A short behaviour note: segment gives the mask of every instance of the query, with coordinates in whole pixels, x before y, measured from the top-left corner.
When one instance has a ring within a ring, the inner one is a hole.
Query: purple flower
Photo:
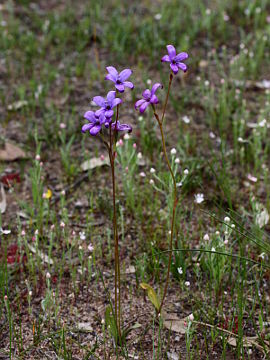
[[[84,114],[84,118],[88,120],[90,122],[87,124],[83,125],[82,130],[83,134],[84,133],[87,131],[89,131],[92,136],[96,136],[100,131],[103,123],[104,125],[107,120],[104,114],[96,115],[98,114],[92,111],[88,111]]]
[[[97,105],[101,107],[99,110],[97,110],[95,114],[99,117],[102,113],[107,119],[111,119],[114,113],[113,108],[122,102],[123,101],[119,98],[116,98],[116,93],[115,91],[112,91],[108,92],[106,99],[100,96],[95,96],[93,99],[93,100]]]
[[[163,56],[161,60],[163,62],[170,62],[170,67],[174,74],[177,74],[179,69],[180,69],[185,72],[187,71],[187,65],[181,61],[188,59],[187,58],[189,57],[187,53],[186,52],[182,52],[176,55],[176,51],[173,45],[167,45],[167,47],[168,55]]]
[[[150,104],[157,104],[159,101],[156,95],[155,94],[156,90],[160,87],[162,88],[163,87],[162,84],[158,83],[155,83],[152,88],[151,91],[148,89],[144,90],[143,94],[142,92],[143,99],[139,100],[135,103],[135,107],[136,111],[139,107],[140,112],[143,113],[149,105]]]
[[[120,131],[126,131],[130,132],[132,131],[132,127],[130,125],[126,124],[120,124],[120,123],[118,120],[116,124],[115,122],[113,123],[112,123],[111,127],[113,130]]]
[[[118,74],[118,71],[112,66],[110,66],[106,68],[108,72],[108,73],[105,78],[105,80],[110,80],[114,82],[115,83],[115,87],[120,93],[124,92],[126,86],[127,87],[133,89],[134,87],[133,83],[129,81],[125,81],[131,76],[132,72],[133,71],[129,69],[125,69]]]

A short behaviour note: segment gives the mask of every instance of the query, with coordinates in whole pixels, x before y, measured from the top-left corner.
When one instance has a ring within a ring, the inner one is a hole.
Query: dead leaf
[[[0,209],[2,215],[6,210],[7,205],[6,200],[6,196],[4,188],[2,184],[1,185],[1,193],[2,201],[0,203]]]
[[[28,104],[28,102],[24,100],[20,100],[18,101],[17,101],[9,105],[8,105],[7,109],[10,111],[15,111],[21,109],[23,107],[27,106]]]
[[[84,171],[91,170],[97,167],[100,167],[105,165],[109,165],[109,157],[107,156],[105,156],[104,159],[98,158],[95,157],[82,163],[81,166],[82,170]]]
[[[79,330],[85,331],[89,331],[89,332],[93,331],[93,328],[89,322],[82,322],[78,323],[78,326],[77,326]]]
[[[130,265],[126,270],[126,274],[134,274],[135,272],[135,267],[132,265]]]
[[[16,146],[11,143],[6,142],[4,148],[5,149],[0,149],[0,161],[14,161],[18,159],[25,159],[26,157],[25,153],[23,150]]]
[[[53,263],[54,263],[52,259],[45,254],[40,251],[41,250],[36,250],[36,248],[30,244],[28,244],[28,246],[30,250],[31,251],[42,259],[43,261],[44,262],[48,264],[53,265]]]
[[[190,320],[188,316],[184,318],[180,319],[176,313],[168,313],[164,311],[162,311],[163,324],[167,329],[181,334],[185,334],[187,330],[187,325]]]

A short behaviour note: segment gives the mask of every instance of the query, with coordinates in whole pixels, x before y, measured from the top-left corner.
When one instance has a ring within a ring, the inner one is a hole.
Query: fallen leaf
[[[11,173],[13,174],[8,174],[1,177],[0,181],[5,185],[9,187],[11,187],[13,183],[19,183],[21,182],[20,175],[17,173]]]
[[[1,185],[1,193],[2,201],[0,203],[0,210],[2,214],[6,211],[6,207],[7,205],[6,200],[6,196],[4,188],[2,184]]]
[[[25,159],[26,157],[25,152],[21,149],[15,145],[12,144],[6,141],[4,149],[0,149],[0,161],[14,161],[18,159]]]
[[[126,274],[134,274],[135,272],[135,267],[132,265],[130,265],[126,270]]]
[[[82,170],[84,171],[91,170],[97,167],[100,167],[105,165],[109,165],[109,157],[107,156],[103,159],[97,158],[95,157],[82,163],[81,166]]]
[[[18,110],[28,105],[28,102],[24,100],[21,100],[17,101],[9,105],[8,105],[7,109],[10,111]]]
[[[78,323],[78,326],[77,326],[79,330],[86,331],[91,331],[89,332],[93,331],[93,327],[91,326],[90,322],[82,322]]]
[[[187,325],[190,320],[188,316],[184,318],[180,319],[176,313],[168,313],[163,310],[162,313],[163,323],[165,327],[169,330],[182,334],[185,334],[187,330]]]
[[[28,246],[30,250],[31,251],[42,259],[43,261],[44,262],[48,264],[53,265],[53,263],[54,263],[52,259],[45,254],[40,251],[41,250],[36,250],[36,248],[30,244],[28,244]]]

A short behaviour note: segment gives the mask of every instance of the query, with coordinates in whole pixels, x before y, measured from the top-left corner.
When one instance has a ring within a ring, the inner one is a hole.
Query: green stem
[[[162,139],[162,147],[166,162],[173,181],[174,194],[173,195],[173,208],[172,213],[171,228],[169,248],[169,255],[167,272],[165,284],[162,298],[160,306],[158,310],[158,313],[160,313],[162,309],[166,297],[168,286],[170,273],[172,258],[173,239],[174,235],[175,217],[177,204],[178,200],[177,197],[177,193],[176,180],[168,158],[165,141],[164,133],[163,129],[162,120],[160,120],[158,115],[155,111],[155,107],[153,106],[154,115],[158,123]],[[165,110],[166,108],[167,102],[169,94],[169,91],[172,80],[172,74],[170,74],[170,78],[169,87],[164,108]],[[163,109],[163,113],[162,118],[164,118],[165,111]]]
[[[161,124],[163,124],[163,122],[167,106],[170,90],[173,78],[173,73],[170,73],[170,75],[168,89],[165,102],[164,106],[161,120]]]

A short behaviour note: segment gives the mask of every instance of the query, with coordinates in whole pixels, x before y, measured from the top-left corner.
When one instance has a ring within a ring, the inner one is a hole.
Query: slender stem
[[[163,110],[162,117],[160,122],[161,122],[162,125],[163,123],[163,122],[167,106],[170,90],[173,78],[173,73],[170,73],[170,75],[168,89],[165,102]]]
[[[162,309],[166,297],[168,286],[170,273],[172,258],[173,239],[174,235],[175,218],[177,203],[178,203],[177,194],[176,180],[168,158],[164,134],[162,121],[163,121],[166,108],[173,76],[174,75],[170,74],[170,78],[168,91],[165,104],[164,107],[162,116],[162,120],[161,121],[158,115],[155,111],[155,108],[153,104],[152,108],[153,106],[154,115],[158,123],[162,140],[162,145],[163,151],[167,165],[173,181],[173,189],[174,187],[173,196],[173,204],[171,224],[170,240],[169,247],[169,255],[167,272],[165,284],[162,298],[160,306],[158,310],[158,313],[160,313]]]

